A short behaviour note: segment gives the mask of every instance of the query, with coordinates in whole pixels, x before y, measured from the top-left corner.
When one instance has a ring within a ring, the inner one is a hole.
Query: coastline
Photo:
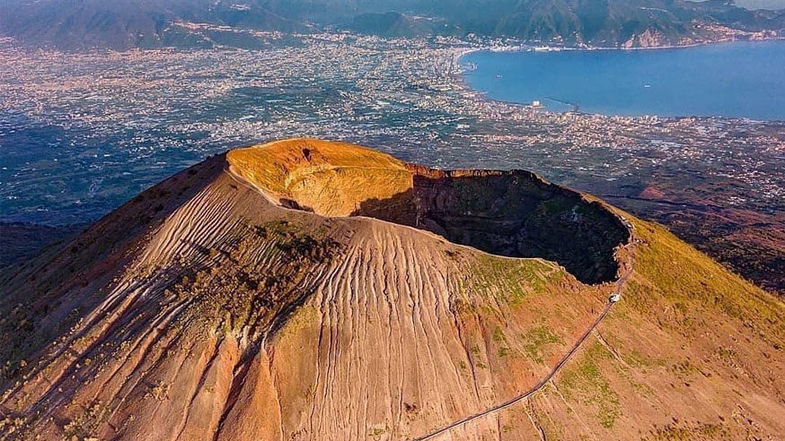
[[[646,51],[650,50],[652,51],[674,49],[684,49],[708,46],[741,43],[758,43],[778,41],[785,41],[785,36],[774,37],[759,39],[733,39],[710,41],[692,43],[688,44],[674,45],[667,45],[640,47],[612,47],[598,46],[576,47],[560,47],[540,46],[540,52],[557,51]],[[538,52],[535,48],[534,52]]]
[[[519,108],[523,111],[535,112],[547,115],[560,115],[569,112],[574,114],[590,116],[608,117],[609,115],[590,113],[586,113],[578,111],[567,111],[561,112],[549,110],[544,107],[536,109],[529,105],[517,102],[498,99],[490,97],[487,92],[474,89],[468,82],[466,75],[467,71],[460,60],[465,56],[477,52],[492,51],[486,48],[466,48],[457,50],[453,55],[453,61],[458,67],[458,71],[455,75],[455,84],[461,92],[491,103],[496,103]],[[506,52],[528,52],[526,51],[503,51]]]
[[[573,114],[600,117],[649,118],[654,117],[666,120],[675,120],[688,118],[703,119],[715,119],[745,121],[760,123],[780,123],[785,122],[785,118],[758,118],[739,116],[686,114],[682,115],[664,115],[653,113],[644,113],[635,115],[603,113],[580,110],[580,103],[570,103],[573,109],[560,111],[550,110],[546,107],[535,108],[526,103],[489,97],[488,92],[475,89],[469,82],[467,76],[474,69],[469,69],[464,59],[468,55],[476,53],[528,53],[560,52],[647,51],[656,51],[675,50],[745,43],[751,44],[773,42],[785,42],[785,36],[751,40],[723,40],[697,43],[686,45],[671,45],[647,47],[624,48],[618,47],[586,47],[532,46],[521,45],[517,46],[495,46],[467,47],[457,50],[453,58],[459,69],[457,84],[467,92],[481,97],[486,100],[515,106],[525,110],[554,115]],[[544,99],[553,99],[548,97]]]
[[[724,40],[710,41],[679,45],[668,45],[641,47],[631,47],[627,48],[623,47],[589,46],[585,47],[563,46],[536,46],[523,43],[519,45],[511,46],[488,46],[488,45],[463,49],[458,56],[458,61],[466,55],[477,52],[492,52],[496,53],[517,52],[564,52],[587,51],[654,51],[676,49],[685,49],[708,46],[742,43],[760,43],[781,41],[785,41],[785,36],[748,40],[734,39],[736,40]]]

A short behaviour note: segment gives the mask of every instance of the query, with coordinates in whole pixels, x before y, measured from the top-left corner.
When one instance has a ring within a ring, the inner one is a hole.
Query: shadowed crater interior
[[[545,182],[532,173],[524,171],[436,171],[413,166],[413,188],[390,198],[365,200],[352,214],[377,218],[434,232],[453,242],[470,246],[494,254],[515,257],[539,257],[559,263],[584,283],[599,283],[614,280],[619,266],[613,256],[614,248],[628,240],[629,232],[618,218],[598,203],[584,200],[579,193]]]

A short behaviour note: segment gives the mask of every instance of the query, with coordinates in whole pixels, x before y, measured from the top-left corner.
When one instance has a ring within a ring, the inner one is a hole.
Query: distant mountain
[[[103,47],[121,50],[138,47],[142,48],[172,46],[179,47],[211,47],[217,45],[241,46],[245,44],[234,30],[248,29],[289,32],[309,31],[307,26],[280,16],[257,4],[241,4],[208,0],[9,0],[4,6],[0,6],[0,33],[13,37],[27,44],[58,47],[68,49],[82,49],[94,47]]]
[[[412,16],[392,11],[383,13],[365,13],[354,17],[349,27],[353,31],[366,34],[372,34],[387,37],[411,37],[426,36],[436,34],[462,34],[463,32],[459,26],[449,23],[443,19],[437,18]]]
[[[212,47],[217,45],[257,47],[266,43],[257,31],[307,32],[329,28],[383,36],[412,37],[435,35],[510,37],[525,41],[574,46],[625,46],[636,47],[674,45],[741,38],[766,38],[785,34],[785,11],[743,9],[726,0],[695,2],[680,0],[400,0],[396,2],[377,0],[118,0],[6,0],[0,7],[0,34],[13,37],[25,44],[54,46],[69,49],[104,47],[122,50],[137,47]]]
[[[373,15],[381,16],[386,13],[366,13],[359,27],[355,19],[352,28],[357,31],[383,35],[399,33],[407,15],[440,18],[429,22],[420,20],[417,29],[421,34],[424,23],[432,23],[431,33],[464,35],[473,34],[484,36],[512,37],[527,41],[570,45],[605,46],[653,46],[687,44],[733,38],[760,38],[764,36],[781,35],[785,29],[785,16],[782,11],[753,11],[738,7],[727,1],[715,0],[699,3],[676,0],[433,0],[414,2],[395,20],[376,20],[379,25],[376,29],[367,27]],[[763,35],[755,34],[769,31]]]

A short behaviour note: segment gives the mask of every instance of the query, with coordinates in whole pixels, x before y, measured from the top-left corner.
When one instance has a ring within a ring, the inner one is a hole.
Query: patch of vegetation
[[[494,330],[492,337],[493,341],[499,344],[507,342],[506,341],[506,337],[502,328],[497,326]]]
[[[736,356],[736,352],[732,347],[721,346],[717,348],[715,354],[722,360],[726,362],[730,363],[734,362]]]
[[[625,363],[632,367],[637,368],[647,368],[655,366],[661,366],[665,363],[661,360],[654,360],[648,357],[644,354],[634,349],[630,349],[624,351],[621,356]]]
[[[317,319],[319,315],[319,312],[317,308],[313,306],[302,306],[297,309],[296,313],[292,314],[289,319],[281,330],[281,335],[289,335],[302,329],[313,323],[317,323]]]
[[[605,428],[612,428],[622,412],[619,397],[611,387],[609,382],[603,375],[598,365],[599,361],[611,359],[611,355],[599,342],[594,342],[585,349],[585,353],[575,362],[564,370],[560,376],[559,380],[564,396],[591,405],[596,408],[598,421]]]
[[[545,213],[550,216],[554,216],[565,212],[570,210],[574,207],[580,206],[582,204],[576,204],[575,201],[563,198],[552,198],[542,202],[541,206]]]
[[[379,439],[383,434],[387,433],[388,429],[389,428],[385,425],[384,427],[372,427],[368,432],[368,437],[372,437],[376,439]]]
[[[0,434],[5,434],[12,435],[25,429],[25,419],[21,417],[9,415],[0,420]]]
[[[28,365],[25,359],[29,354],[29,342],[25,339],[34,333],[36,327],[34,314],[31,308],[27,305],[21,303],[16,305],[0,317],[0,361],[4,362],[0,368],[0,379],[20,379],[28,369]]]
[[[696,422],[690,423],[675,422],[654,428],[641,438],[641,441],[685,441],[708,440],[733,440],[732,435],[725,425],[720,424]]]
[[[630,306],[645,314],[669,315],[660,319],[664,326],[668,326],[688,337],[701,331],[704,317],[717,317],[718,313],[738,320],[741,325],[766,342],[776,351],[785,346],[785,311],[777,299],[732,273],[704,254],[685,244],[661,226],[634,220],[636,232],[644,242],[636,252],[636,271],[640,273],[638,278],[627,286],[635,296],[628,296]]]
[[[550,345],[563,343],[562,339],[556,335],[548,328],[544,326],[540,326],[530,330],[524,334],[521,337],[524,342],[523,347],[524,351],[529,358],[539,364],[544,364],[544,358],[549,352],[548,350]]]
[[[95,432],[98,427],[109,415],[109,409],[99,401],[95,401],[85,408],[81,414],[68,422],[63,428],[64,439],[67,441],[79,441],[98,440],[95,436]]]
[[[538,260],[511,260],[489,255],[481,255],[471,271],[475,276],[475,289],[493,295],[511,306],[520,306],[528,295],[546,292],[549,285],[558,281],[564,275],[559,271],[555,271],[551,265]]]
[[[472,303],[468,300],[461,298],[456,298],[454,301],[454,307],[458,314],[463,315],[474,315],[477,311],[477,307]]]
[[[317,388],[315,384],[310,384],[304,393],[304,397],[308,400],[310,400],[314,398],[316,394],[317,390]]]
[[[509,355],[511,350],[508,346],[506,335],[501,327],[496,327],[492,336],[493,341],[500,346],[497,351],[497,354],[500,358]]]
[[[21,373],[27,366],[26,360],[21,360],[17,361],[7,360],[0,369],[0,378],[10,379],[14,379],[18,377]]]
[[[698,368],[688,359],[685,359],[671,365],[670,367],[670,371],[679,378],[682,379],[688,378],[694,374],[699,372]]]
[[[150,386],[148,393],[147,392],[146,397],[151,397],[159,401],[163,401],[169,398],[170,385],[162,381],[158,381],[158,382]]]

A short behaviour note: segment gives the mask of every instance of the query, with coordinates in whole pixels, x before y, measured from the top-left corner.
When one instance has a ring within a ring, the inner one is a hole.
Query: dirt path
[[[615,303],[609,300],[598,317],[569,350],[542,380],[529,390],[502,403],[478,413],[468,416],[423,436],[411,440],[414,441],[424,441],[433,439],[457,427],[479,418],[490,415],[497,412],[510,407],[527,398],[540,390],[549,382],[580,348],[590,335],[604,319]],[[624,284],[633,271],[629,266],[624,274],[615,283],[614,293],[621,293]]]

